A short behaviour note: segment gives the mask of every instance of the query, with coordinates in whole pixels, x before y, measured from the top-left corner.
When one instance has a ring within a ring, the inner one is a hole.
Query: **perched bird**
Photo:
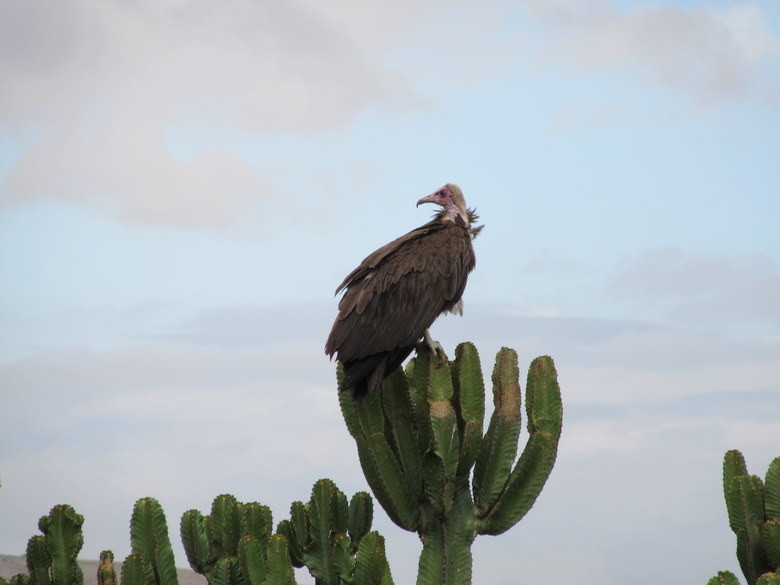
[[[475,257],[471,241],[484,226],[472,227],[478,216],[474,210],[467,208],[463,194],[457,185],[448,184],[416,203],[434,203],[443,207],[431,221],[382,247],[365,258],[359,266],[348,275],[335,291],[345,291],[339,305],[339,312],[325,346],[326,354],[342,363],[345,374],[339,390],[352,390],[357,399],[380,387],[382,381],[400,365],[422,339],[437,352],[442,348],[431,340],[428,329],[439,315],[446,312],[462,313],[462,297],[469,273],[475,266]]]

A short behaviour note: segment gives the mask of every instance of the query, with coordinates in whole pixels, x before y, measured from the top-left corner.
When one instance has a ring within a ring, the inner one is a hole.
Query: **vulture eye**
[[[437,194],[437,195],[442,197],[445,196],[446,193],[445,190],[441,189]]]

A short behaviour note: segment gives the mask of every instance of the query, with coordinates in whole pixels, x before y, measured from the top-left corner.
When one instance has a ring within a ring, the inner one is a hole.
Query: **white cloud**
[[[8,203],[39,197],[57,197],[103,205],[131,220],[218,226],[255,207],[271,194],[269,183],[238,154],[222,149],[205,150],[192,160],[177,160],[166,147],[166,132],[192,118],[241,127],[251,132],[311,132],[343,123],[367,105],[404,94],[402,84],[376,60],[373,44],[360,45],[313,9],[291,3],[273,4],[238,1],[216,5],[200,2],[132,3],[81,1],[70,3],[4,3],[0,20],[0,76],[11,81],[0,95],[0,122],[10,127],[30,145],[2,185]]]
[[[641,4],[622,9],[608,0],[584,3],[568,0],[545,1],[527,0],[523,4],[542,26],[538,48],[538,58],[553,59],[583,70],[624,69],[636,71],[651,81],[693,94],[698,100],[707,101],[717,98],[740,96],[757,91],[760,96],[770,101],[778,97],[765,94],[767,90],[776,90],[777,80],[766,88],[758,82],[762,67],[780,58],[780,40],[770,29],[766,17],[758,7],[747,5],[689,8],[667,5]]]
[[[354,113],[355,109],[391,92],[383,71],[373,67],[370,45],[362,49],[345,42],[337,29],[320,20],[317,15],[294,4],[271,5],[237,1],[217,6],[201,2],[135,3],[131,6],[120,3],[83,0],[77,3],[4,7],[7,32],[16,31],[5,50],[4,74],[15,75],[17,82],[2,94],[4,116],[32,115],[57,120],[76,114],[86,123],[116,116],[140,120],[148,117],[176,120],[199,112],[222,117],[253,129],[306,131],[330,125]]]

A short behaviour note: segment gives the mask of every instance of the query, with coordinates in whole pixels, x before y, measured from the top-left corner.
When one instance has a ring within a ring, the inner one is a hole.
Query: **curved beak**
[[[420,204],[427,203],[438,203],[438,200],[435,192],[431,194],[422,198],[417,201],[416,205],[418,208]]]

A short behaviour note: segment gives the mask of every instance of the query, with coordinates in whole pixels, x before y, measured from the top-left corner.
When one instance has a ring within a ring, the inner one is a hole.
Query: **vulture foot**
[[[429,349],[434,355],[438,359],[441,361],[447,361],[447,356],[442,345],[437,341],[432,338],[427,328],[424,333],[423,341],[418,345],[418,350],[425,348]]]

